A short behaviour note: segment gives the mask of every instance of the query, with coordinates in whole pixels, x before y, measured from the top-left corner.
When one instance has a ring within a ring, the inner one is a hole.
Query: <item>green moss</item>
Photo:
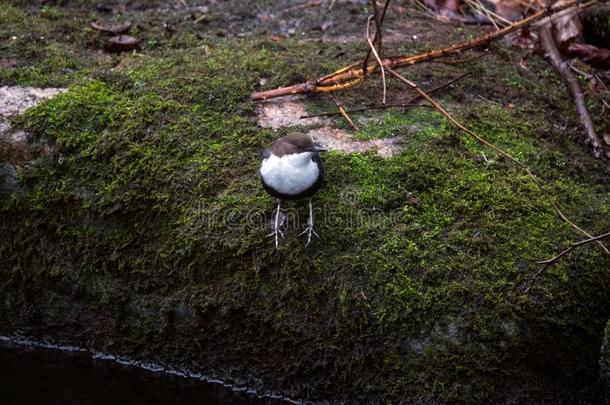
[[[2,51],[2,63],[6,65],[0,71],[0,85],[11,85],[15,84],[39,86],[61,86],[71,82],[79,76],[79,70],[92,65],[94,58],[84,52],[82,48],[87,39],[82,33],[83,28],[81,22],[68,15],[59,9],[48,5],[38,8],[27,10],[15,6],[4,0],[0,2],[0,19],[3,23],[0,29],[0,47]],[[81,46],[76,47],[72,46],[74,42]]]
[[[82,69],[64,81],[73,83],[68,92],[44,103],[14,121],[16,125],[55,144],[54,158],[38,160],[20,179],[27,197],[0,202],[0,256],[7,258],[2,317],[7,325],[35,306],[39,324],[60,326],[44,317],[56,310],[78,311],[75,319],[102,342],[117,341],[132,351],[158,354],[189,363],[204,358],[219,369],[267,364],[271,354],[281,361],[257,369],[274,383],[303,397],[355,398],[441,402],[507,399],[503,384],[522,382],[522,371],[540,372],[526,360],[532,354],[546,367],[565,367],[576,372],[591,365],[592,338],[603,326],[598,316],[607,310],[607,294],[601,286],[607,266],[595,246],[583,247],[540,275],[529,296],[522,292],[541,261],[579,236],[555,214],[546,195],[556,198],[574,221],[594,233],[608,228],[610,193],[600,167],[582,146],[549,142],[544,136],[553,130],[543,114],[525,103],[514,110],[478,102],[461,109],[450,95],[444,99],[464,124],[525,162],[548,183],[542,194],[516,166],[453,129],[440,115],[425,108],[372,115],[358,136],[364,139],[403,135],[403,152],[386,159],[371,153],[346,155],[334,151],[325,156],[328,182],[315,198],[318,240],[307,250],[297,236],[307,211],[304,203],[289,203],[292,228],[277,253],[265,235],[274,204],[257,180],[259,151],[279,135],[257,126],[253,104],[247,98],[264,77],[271,88],[330,71],[332,48],[311,59],[316,46],[287,40],[280,45],[264,40],[226,40],[210,43],[186,33],[172,41],[176,48],[146,57],[124,56],[121,67],[110,72],[102,66],[86,67],[53,44],[47,56],[54,67]],[[559,398],[530,385],[519,397],[531,400]],[[3,15],[19,25],[24,13],[4,2]],[[13,80],[46,80],[50,72],[24,75]],[[460,85],[477,87],[493,82],[476,77]],[[40,11],[52,20],[63,20],[61,10]],[[589,170],[578,170],[565,156],[576,156]],[[82,308],[62,308],[74,299]],[[439,66],[439,76],[450,74]]]
[[[364,127],[358,130],[354,136],[358,139],[376,139],[399,136],[407,138],[408,143],[410,139],[414,143],[426,141],[422,138],[438,136],[440,132],[438,128],[442,116],[438,113],[432,110],[420,108],[412,108],[404,112],[397,109],[392,109],[382,115],[369,114],[369,118],[366,119]],[[415,141],[412,140],[413,136],[417,138]]]

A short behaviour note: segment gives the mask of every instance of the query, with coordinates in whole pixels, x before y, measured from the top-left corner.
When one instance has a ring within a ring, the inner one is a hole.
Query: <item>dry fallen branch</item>
[[[389,57],[381,59],[381,66],[393,69],[429,61],[478,47],[505,36],[517,30],[531,25],[546,18],[549,13],[560,13],[568,9],[575,10],[585,7],[593,3],[581,4],[579,0],[572,0],[559,6],[552,6],[547,9],[539,11],[502,29],[493,31],[474,39],[461,42],[442,49],[437,49],[415,55]],[[340,69],[319,79],[286,87],[251,93],[251,99],[255,101],[295,94],[319,93],[339,91],[360,84],[364,79],[366,74],[370,74],[379,69],[379,65],[367,66],[365,73],[362,68],[363,61],[360,61]]]
[[[379,13],[376,0],[371,0],[372,5],[374,13],[373,18],[375,22],[376,29],[374,38],[373,42],[377,47],[378,54],[381,54],[382,46],[382,38],[383,32],[382,28],[386,13],[391,0],[387,0],[381,13]],[[368,61],[373,50],[369,49],[366,54],[363,60],[362,67],[363,71],[363,75],[366,75],[368,67]],[[367,32],[366,37],[368,42],[369,34],[369,24],[367,24]]]
[[[415,104],[423,97],[419,94],[406,102],[381,105],[377,105],[355,109],[348,111],[344,111],[348,114],[359,113],[377,109],[384,109],[393,107],[408,108],[416,106],[423,107],[429,107],[427,106]],[[434,88],[426,91],[427,94],[431,94],[443,89],[451,85],[472,73],[473,72],[466,72],[459,76]],[[319,117],[342,115],[340,112],[329,112],[317,114],[305,115],[298,118],[305,119]]]
[[[610,232],[594,237],[579,241],[574,243],[568,248],[553,258],[538,262],[540,264],[548,265],[552,265],[558,260],[565,255],[571,252],[575,248],[589,243],[594,242],[610,237]]]
[[[332,95],[332,93],[327,94],[335,104],[339,110],[339,114],[343,116],[344,118],[350,125],[354,131],[357,131],[358,129],[354,123],[351,119],[348,114],[344,108],[343,104]]]
[[[603,152],[610,158],[610,151],[605,151],[602,143],[596,133],[586,105],[586,99],[578,81],[571,71],[568,64],[561,55],[556,45],[551,26],[547,25],[539,29],[541,44],[546,57],[549,62],[562,78],[566,84],[573,99],[585,130],[587,140],[593,147],[594,157],[599,158]]]
[[[386,104],[387,87],[386,84],[385,70],[379,55],[380,50],[375,49],[375,45],[373,43],[370,38],[370,27],[372,18],[370,16],[367,22],[366,39],[369,46],[370,52],[371,50],[377,62],[380,67],[381,74],[383,87],[383,93],[382,104]]]

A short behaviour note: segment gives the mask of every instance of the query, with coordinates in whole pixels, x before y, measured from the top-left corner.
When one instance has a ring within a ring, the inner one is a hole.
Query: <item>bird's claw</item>
[[[266,235],[266,237],[272,237],[278,235],[279,235],[279,237],[283,239],[284,237],[284,235],[282,231],[278,229],[270,233],[271,234]]]
[[[284,238],[284,236],[283,232],[279,229],[275,229],[274,231],[267,235],[267,237],[274,237],[275,239],[275,246],[276,250],[279,250],[279,240]]]
[[[275,241],[275,249],[279,251],[279,239],[285,237],[281,229],[282,226],[286,217],[282,214],[281,209],[281,202],[278,198],[278,203],[277,207],[273,227],[273,231],[266,237],[274,237]]]
[[[315,231],[313,227],[313,224],[308,224],[308,225],[304,231],[299,234],[299,236],[300,236],[307,233],[307,241],[305,245],[305,247],[309,246],[310,242],[311,244],[312,235],[318,238],[319,240],[319,236]]]

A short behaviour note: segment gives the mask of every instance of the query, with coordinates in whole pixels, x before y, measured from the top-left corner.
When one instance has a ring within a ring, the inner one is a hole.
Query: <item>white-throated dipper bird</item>
[[[324,176],[324,169],[318,152],[327,150],[321,145],[314,142],[310,136],[303,134],[291,134],[278,139],[272,143],[270,147],[263,151],[260,169],[263,187],[268,193],[277,198],[277,209],[274,222],[273,231],[269,236],[274,236],[276,249],[279,247],[279,237],[283,236],[281,229],[283,217],[280,221],[281,200],[295,200],[309,198],[309,217],[306,229],[302,233],[307,233],[307,247],[311,241],[312,234],[318,236],[314,230],[312,202],[312,197],[318,190],[322,184]]]

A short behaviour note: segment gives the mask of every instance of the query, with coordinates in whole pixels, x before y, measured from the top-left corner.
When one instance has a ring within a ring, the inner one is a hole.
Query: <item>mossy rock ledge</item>
[[[582,246],[542,273],[526,294],[539,260],[548,258],[581,237],[555,214],[548,198],[557,199],[572,220],[595,235],[610,229],[610,191],[607,163],[591,157],[588,147],[579,143],[581,130],[561,82],[543,65],[536,65],[537,77],[522,76],[516,66],[520,56],[500,49],[468,66],[475,72],[438,97],[466,125],[526,163],[545,183],[542,193],[519,168],[456,130],[430,108],[365,114],[360,135],[364,139],[403,135],[400,152],[386,159],[372,152],[348,154],[333,151],[324,156],[328,182],[315,197],[318,239],[306,249],[297,229],[289,229],[278,252],[267,235],[274,204],[257,179],[260,149],[293,129],[261,129],[249,94],[262,86],[269,88],[324,74],[356,58],[358,49],[337,59],[337,48],[306,41],[228,38],[211,41],[177,33],[163,51],[117,56],[117,67],[71,54],[74,71],[66,72],[65,60],[57,67],[40,62],[45,53],[33,53],[30,65],[48,66],[45,72],[20,65],[0,73],[1,85],[65,85],[70,89],[12,119],[12,127],[30,133],[34,143],[50,144],[52,153],[14,165],[20,193],[3,193],[0,200],[0,334],[20,334],[190,369],[263,391],[278,391],[297,399],[337,403],[592,403],[601,402],[607,377],[600,379],[600,349],[610,312],[608,262],[595,245]],[[434,65],[410,68],[409,76],[429,87],[458,75],[462,68]],[[378,82],[341,94],[347,104],[378,97]],[[312,113],[332,107],[325,98],[309,97],[303,100]],[[305,203],[289,205],[293,221],[306,215]],[[607,124],[602,115],[593,115],[597,125]],[[14,22],[19,9],[5,11]]]

